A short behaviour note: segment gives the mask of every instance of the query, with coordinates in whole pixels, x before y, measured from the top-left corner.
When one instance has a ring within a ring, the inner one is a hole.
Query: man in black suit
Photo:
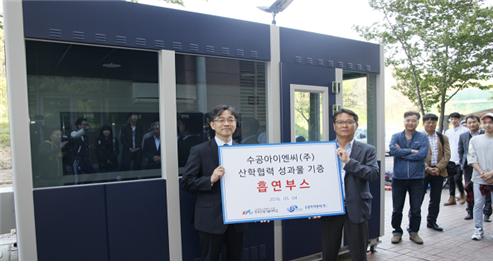
[[[340,248],[343,226],[345,231],[345,238],[347,239],[352,260],[366,260],[366,251],[368,239],[368,223],[371,213],[371,203],[372,197],[369,186],[369,182],[378,178],[379,170],[376,157],[376,151],[374,147],[354,140],[354,135],[358,125],[358,115],[349,109],[342,109],[334,114],[333,121],[334,128],[336,135],[336,141],[338,145],[337,154],[342,164],[342,173],[344,181],[344,187],[345,193],[344,202],[346,214],[340,216],[322,217],[322,246],[323,260],[337,260],[338,253]]]
[[[471,181],[473,170],[472,166],[468,165],[467,158],[469,148],[469,144],[470,140],[473,136],[479,135],[484,133],[484,131],[480,130],[480,118],[475,115],[470,115],[465,118],[467,128],[470,130],[460,135],[459,140],[459,144],[458,149],[460,161],[460,165],[464,173],[465,189],[467,196],[467,205],[466,209],[467,213],[465,220],[469,220],[473,219],[474,195]],[[490,217],[492,213],[492,204],[490,196],[486,195],[486,200],[485,205],[483,209],[484,217],[484,222],[491,222]]]
[[[192,147],[183,174],[184,186],[187,191],[195,193],[196,195],[194,218],[194,225],[199,234],[201,260],[219,260],[222,249],[224,245],[226,249],[226,254],[222,259],[229,260],[241,260],[241,255],[243,244],[243,225],[225,225],[223,222],[221,191],[221,187],[219,181],[224,174],[224,168],[219,165],[218,146],[229,145],[233,144],[233,135],[236,130],[236,121],[238,116],[231,106],[224,105],[220,105],[215,107],[211,113],[211,120],[209,124],[215,135],[211,140]]]
[[[128,118],[128,124],[121,128],[120,139],[122,147],[121,170],[139,170],[141,166],[142,152],[141,146],[143,134],[143,129],[138,123],[138,115],[134,113],[131,113]]]
[[[160,129],[159,122],[154,122],[152,125],[153,134],[145,140],[143,145],[144,167],[146,169],[161,169],[161,159],[160,136]]]

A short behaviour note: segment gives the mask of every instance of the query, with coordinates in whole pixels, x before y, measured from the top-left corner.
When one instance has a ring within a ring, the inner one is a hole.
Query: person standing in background
[[[447,167],[449,188],[449,193],[450,195],[448,201],[443,205],[447,206],[456,204],[456,200],[455,193],[456,185],[459,192],[461,196],[457,198],[461,204],[465,204],[466,200],[464,189],[464,186],[462,182],[462,172],[460,162],[460,157],[458,149],[459,143],[459,139],[460,135],[468,131],[468,129],[460,124],[461,118],[461,114],[457,112],[454,112],[449,115],[449,120],[452,125],[452,127],[446,130],[445,134],[448,138],[450,143],[451,157],[449,163]]]
[[[424,185],[425,191],[430,184],[430,198],[427,219],[427,227],[437,231],[443,231],[443,228],[437,224],[437,218],[439,213],[441,196],[444,178],[448,176],[447,171],[447,165],[450,159],[450,150],[449,141],[447,137],[436,131],[438,117],[434,114],[426,114],[423,118],[424,128],[430,144],[428,154],[425,160],[425,176]]]
[[[142,127],[138,122],[138,115],[134,113],[131,113],[128,118],[128,124],[122,127],[120,134],[120,140],[122,147],[121,170],[138,170],[141,168],[142,158],[142,143],[143,131]]]
[[[483,224],[483,209],[485,202],[485,196],[491,196],[493,187],[493,113],[486,113],[481,118],[481,120],[485,133],[471,138],[469,145],[469,150],[467,158],[468,162],[474,169],[472,177],[474,196],[474,206],[473,210],[474,228],[474,232],[472,236],[472,240],[480,240],[484,237]]]
[[[404,120],[405,130],[393,135],[389,147],[390,151],[390,155],[394,157],[394,167],[392,181],[392,198],[393,206],[392,219],[393,235],[390,241],[395,244],[401,242],[403,233],[401,226],[403,213],[402,213],[406,197],[406,193],[409,193],[410,209],[409,214],[410,223],[408,229],[410,240],[418,244],[423,244],[423,240],[418,234],[421,221],[421,207],[424,194],[424,170],[425,172],[424,161],[428,153],[429,145],[427,136],[423,133],[416,131],[419,122],[420,116],[419,112],[409,111],[404,114]]]
[[[473,214],[474,198],[472,178],[473,168],[468,163],[467,158],[469,147],[469,143],[471,138],[484,133],[484,131],[480,129],[480,118],[475,115],[470,115],[466,117],[466,124],[469,130],[469,131],[460,135],[459,143],[459,147],[460,163],[464,172],[465,190],[467,194],[466,198],[467,204],[466,210],[467,214],[464,220],[469,220],[473,219]],[[485,196],[485,205],[483,209],[484,217],[484,222],[491,222],[490,217],[492,213],[492,205],[490,196]]]

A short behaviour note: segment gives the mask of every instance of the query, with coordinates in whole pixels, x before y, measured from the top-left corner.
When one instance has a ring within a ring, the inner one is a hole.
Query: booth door
[[[281,65],[282,79],[281,90],[282,142],[323,141],[333,139],[333,132],[331,124],[332,106],[335,101],[335,97],[332,91],[332,83],[335,79],[334,69],[330,68],[285,63]],[[283,260],[290,260],[308,257],[321,253],[321,228],[319,220],[299,219],[301,220],[286,220],[282,222],[283,250]]]
[[[26,45],[26,56],[33,180],[34,212],[38,260],[169,260],[166,200],[166,181],[161,172],[159,144],[159,101],[158,52],[67,43],[27,40]]]

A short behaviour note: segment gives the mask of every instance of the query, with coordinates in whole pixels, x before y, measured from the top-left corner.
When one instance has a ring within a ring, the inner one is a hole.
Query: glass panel
[[[320,141],[323,136],[323,105],[322,94],[318,93],[303,91],[295,91],[294,96],[295,97],[294,102],[295,114],[294,118],[295,122],[295,138],[296,142],[313,141]]]
[[[368,124],[367,95],[367,78],[365,74],[351,73],[344,73],[343,88],[343,107],[353,110],[359,117],[358,126],[357,130],[355,134],[355,139],[362,142],[367,143],[368,133],[367,134],[368,129],[367,122]]]
[[[31,143],[33,167],[34,187],[43,187],[160,177],[158,85],[158,54],[153,52],[31,41],[26,41],[29,112],[31,123]]]
[[[211,138],[211,130],[209,129],[207,113],[211,111],[216,105],[225,104],[233,106],[240,116],[236,132],[234,136],[235,141],[242,144],[255,144],[267,142],[266,132],[266,99],[265,76],[265,67],[264,62],[244,61],[229,59],[202,57],[186,55],[177,55],[176,59],[177,118],[179,167],[181,168],[185,165],[191,147]]]

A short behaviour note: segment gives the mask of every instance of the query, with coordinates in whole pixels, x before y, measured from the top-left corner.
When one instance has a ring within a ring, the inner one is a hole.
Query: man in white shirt
[[[483,209],[485,202],[485,196],[487,195],[491,196],[493,185],[493,113],[490,112],[483,115],[481,118],[482,123],[485,133],[471,138],[469,145],[469,150],[467,158],[468,162],[474,169],[472,177],[474,196],[474,201],[473,216],[475,228],[472,237],[473,240],[481,240],[484,234],[483,227]]]
[[[451,153],[451,157],[449,163],[447,167],[449,188],[449,192],[450,196],[448,200],[444,205],[447,206],[456,204],[455,191],[456,186],[460,193],[459,202],[464,205],[466,198],[462,181],[462,172],[460,164],[460,157],[458,149],[460,135],[468,131],[468,129],[460,124],[461,116],[459,112],[454,112],[449,115],[449,120],[452,125],[453,126],[444,133],[449,139]]]

